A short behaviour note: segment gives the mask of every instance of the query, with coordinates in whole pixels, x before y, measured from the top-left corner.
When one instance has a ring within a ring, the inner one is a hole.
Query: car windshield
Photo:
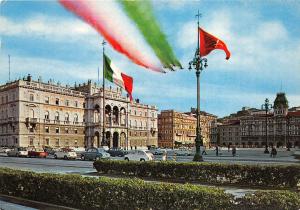
[[[20,149],[19,147],[19,151],[27,151],[27,148],[21,147]]]

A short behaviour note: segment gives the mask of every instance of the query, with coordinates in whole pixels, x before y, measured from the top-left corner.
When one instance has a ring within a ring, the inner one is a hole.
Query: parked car
[[[7,147],[1,147],[0,149],[0,153],[6,153],[11,150],[13,150]]]
[[[112,148],[107,151],[112,157],[123,157],[128,153],[122,149],[118,148]]]
[[[83,147],[70,147],[70,149],[73,149],[77,155],[78,158],[80,158],[82,153],[83,153],[87,150]]]
[[[82,153],[81,155],[81,159],[84,160],[93,160],[108,159],[110,158],[110,154],[106,152],[105,151],[103,148],[89,148],[87,151]]]
[[[57,159],[76,159],[77,157],[77,156],[76,152],[72,149],[67,148],[63,148],[59,150],[54,153],[54,158]]]
[[[180,149],[175,149],[174,152],[176,155],[181,156],[188,156],[192,155],[193,152],[191,150],[184,148],[178,148]]]
[[[154,156],[150,151],[146,150],[133,150],[131,151],[130,151],[124,156],[124,160],[131,161],[129,160],[140,161],[149,161],[154,160]]]
[[[46,153],[42,148],[32,148],[32,149],[28,151],[28,157],[35,157],[46,158],[48,155],[47,151]]]
[[[17,147],[7,152],[7,156],[12,157],[26,157],[28,156],[28,152],[27,148],[23,147]]]
[[[156,148],[152,148],[149,150],[152,154],[157,155],[162,155],[168,151],[166,149]]]
[[[54,155],[54,153],[60,150],[59,148],[45,147],[44,151],[48,153],[48,155]]]

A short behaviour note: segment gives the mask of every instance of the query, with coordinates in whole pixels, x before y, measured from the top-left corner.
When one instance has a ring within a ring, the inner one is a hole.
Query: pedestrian
[[[202,155],[207,155],[206,148],[205,146],[202,146],[200,147],[202,151]]]
[[[237,147],[233,146],[232,151],[232,156],[235,157],[236,155],[236,148]]]
[[[167,159],[167,151],[165,150],[164,149],[162,157],[162,161],[166,161]]]
[[[219,154],[219,148],[217,144],[215,149],[216,153],[216,156],[220,155]]]
[[[271,154],[270,156],[274,158],[275,156],[276,158],[277,152],[277,151],[275,147],[273,146],[272,145]]]

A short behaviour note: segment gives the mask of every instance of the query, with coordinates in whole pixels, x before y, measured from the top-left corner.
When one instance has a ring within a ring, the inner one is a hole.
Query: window
[[[69,100],[66,100],[65,102],[65,106],[69,106]]]
[[[49,97],[45,97],[45,103],[48,104],[49,104]]]
[[[57,97],[55,103],[57,105],[59,105],[59,99]]]
[[[55,115],[55,120],[58,121],[59,121],[59,112],[56,112]]]
[[[33,146],[33,138],[30,138],[29,142],[30,146]]]
[[[75,101],[75,107],[78,107],[78,101]]]
[[[48,138],[45,139],[45,144],[48,145],[50,144],[50,139]]]
[[[69,140],[66,140],[65,143],[66,146],[69,146]]]
[[[47,110],[45,113],[45,119],[49,120],[49,112]]]
[[[69,114],[67,112],[65,115],[65,121],[68,122],[69,122]]]
[[[65,133],[69,133],[69,129],[67,128],[65,128]]]
[[[48,133],[49,133],[49,127],[47,127],[49,126],[45,127],[45,132]]]
[[[77,123],[78,121],[78,115],[76,113],[74,116],[74,122]]]
[[[85,103],[83,103],[83,108],[85,108]]]
[[[34,128],[35,127],[31,126],[30,125],[29,130],[32,134],[34,132]]]
[[[78,143],[77,139],[76,141],[75,139],[74,144],[77,145]]]
[[[74,133],[77,134],[78,132],[78,130],[76,129],[74,129]]]
[[[56,143],[55,141],[56,146],[59,146],[59,139],[56,139]]]
[[[59,134],[59,128],[57,127],[55,129],[57,134],[58,132]]]

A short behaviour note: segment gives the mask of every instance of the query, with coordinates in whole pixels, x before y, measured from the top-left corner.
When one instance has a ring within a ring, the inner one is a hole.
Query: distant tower
[[[277,93],[276,100],[275,98],[273,109],[274,107],[274,115],[277,116],[286,116],[288,112],[288,101],[286,97],[285,93],[281,92],[279,93]]]

